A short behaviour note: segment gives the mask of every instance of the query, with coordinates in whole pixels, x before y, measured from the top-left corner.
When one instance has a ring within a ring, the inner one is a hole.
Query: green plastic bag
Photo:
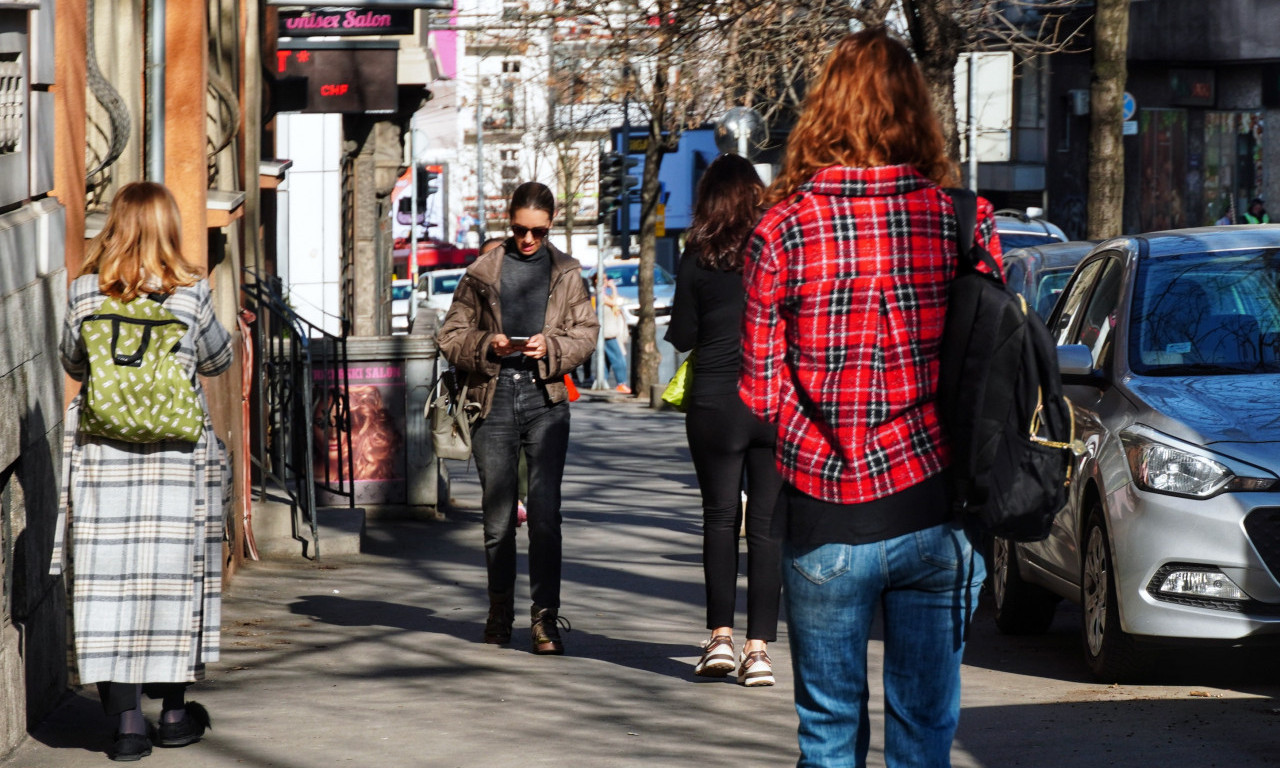
[[[197,443],[203,433],[204,415],[192,379],[175,355],[188,326],[166,309],[161,301],[139,297],[127,303],[109,297],[97,312],[82,321],[81,332],[89,358],[89,372],[81,399],[79,428],[82,433],[134,443],[154,443],[169,440]]]
[[[686,410],[693,379],[694,362],[696,353],[690,353],[678,368],[662,393],[662,400],[677,410],[682,412]]]

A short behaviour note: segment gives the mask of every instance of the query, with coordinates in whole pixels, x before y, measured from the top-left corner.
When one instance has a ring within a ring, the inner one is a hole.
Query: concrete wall
[[[67,210],[49,192],[62,181],[69,148],[65,141],[78,135],[65,121],[68,95],[51,89],[53,82],[77,84],[82,95],[84,78],[66,68],[63,55],[78,49],[63,47],[51,0],[45,0],[35,12],[3,10],[3,28],[21,40],[29,53],[26,135],[16,150],[4,153],[9,173],[27,166],[27,178],[6,178],[5,214],[0,215],[0,423],[0,681],[0,757],[8,752],[24,737],[29,727],[47,714],[66,690],[66,603],[62,579],[47,576],[58,508],[65,378],[56,354],[66,299],[68,257],[78,263],[78,249],[66,247]],[[83,18],[83,2],[59,0],[58,11],[65,13],[67,31],[74,33]],[[12,162],[24,152],[29,162]],[[83,169],[76,186],[83,192]],[[83,141],[77,148],[83,164]],[[54,124],[61,140],[55,143]]]
[[[1235,62],[1262,59],[1274,59],[1276,55],[1275,31],[1280,25],[1280,3],[1269,0],[1147,0],[1132,3],[1130,15],[1130,59],[1135,60],[1197,62]]]
[[[0,555],[4,600],[0,623],[0,756],[11,750],[25,735],[29,725],[39,721],[53,706],[66,688],[65,597],[61,579],[47,576],[58,506],[63,408],[63,373],[56,353],[66,295],[66,273],[59,261],[34,279],[15,286],[0,277],[0,323],[5,329],[0,351]],[[21,231],[44,219],[62,229],[62,208],[51,205],[36,219],[26,209],[0,217],[0,262],[23,257],[11,247]]]

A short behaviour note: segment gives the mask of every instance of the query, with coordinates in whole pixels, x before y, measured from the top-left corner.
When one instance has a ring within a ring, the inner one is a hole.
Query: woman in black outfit
[[[765,644],[775,641],[780,589],[780,544],[772,529],[773,512],[782,483],[774,460],[775,428],[756,419],[738,397],[737,386],[741,353],[740,329],[745,299],[742,274],[744,245],[760,215],[765,187],[750,162],[737,155],[723,155],[711,164],[698,184],[693,220],[679,271],[667,339],[678,351],[696,350],[692,388],[687,397],[686,432],[703,499],[703,556],[709,636],[694,672],[699,675],[721,677],[737,670],[738,682],[746,686],[773,685],[774,675]],[[745,469],[747,493],[748,607],[747,641],[740,658],[735,658],[732,638],[738,565],[738,538],[743,512],[740,497]]]

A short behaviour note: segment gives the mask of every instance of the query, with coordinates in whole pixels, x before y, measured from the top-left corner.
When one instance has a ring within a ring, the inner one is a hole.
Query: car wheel
[[[1116,591],[1114,565],[1106,534],[1101,506],[1095,505],[1090,514],[1085,536],[1082,557],[1081,580],[1082,637],[1087,664],[1095,676],[1103,682],[1128,682],[1140,677],[1145,670],[1145,663],[1132,637],[1123,631],[1120,624]]]
[[[995,538],[992,545],[992,569],[991,590],[994,600],[996,625],[1002,633],[1011,635],[1044,634],[1052,624],[1059,597],[1043,588],[1023,580],[1018,569],[1017,548],[1013,543],[1001,538]]]

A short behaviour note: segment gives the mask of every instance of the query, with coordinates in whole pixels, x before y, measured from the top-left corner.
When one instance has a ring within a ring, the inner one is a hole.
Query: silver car
[[[1022,295],[1041,318],[1047,319],[1077,264],[1096,246],[1098,241],[1055,242],[1039,245],[1021,247],[1003,251],[1002,265],[1006,283],[1018,293]]]
[[[1280,225],[1192,229],[1113,239],[1099,245],[1079,264],[1048,322],[1057,342],[1065,392],[1075,406],[1075,430],[1085,448],[1074,464],[1068,500],[1047,540],[1026,545],[994,541],[992,571],[997,624],[1008,633],[1046,631],[1060,597],[1081,603],[1083,649],[1093,674],[1108,682],[1140,677],[1150,667],[1149,647],[1174,641],[1234,645],[1280,638]]]

